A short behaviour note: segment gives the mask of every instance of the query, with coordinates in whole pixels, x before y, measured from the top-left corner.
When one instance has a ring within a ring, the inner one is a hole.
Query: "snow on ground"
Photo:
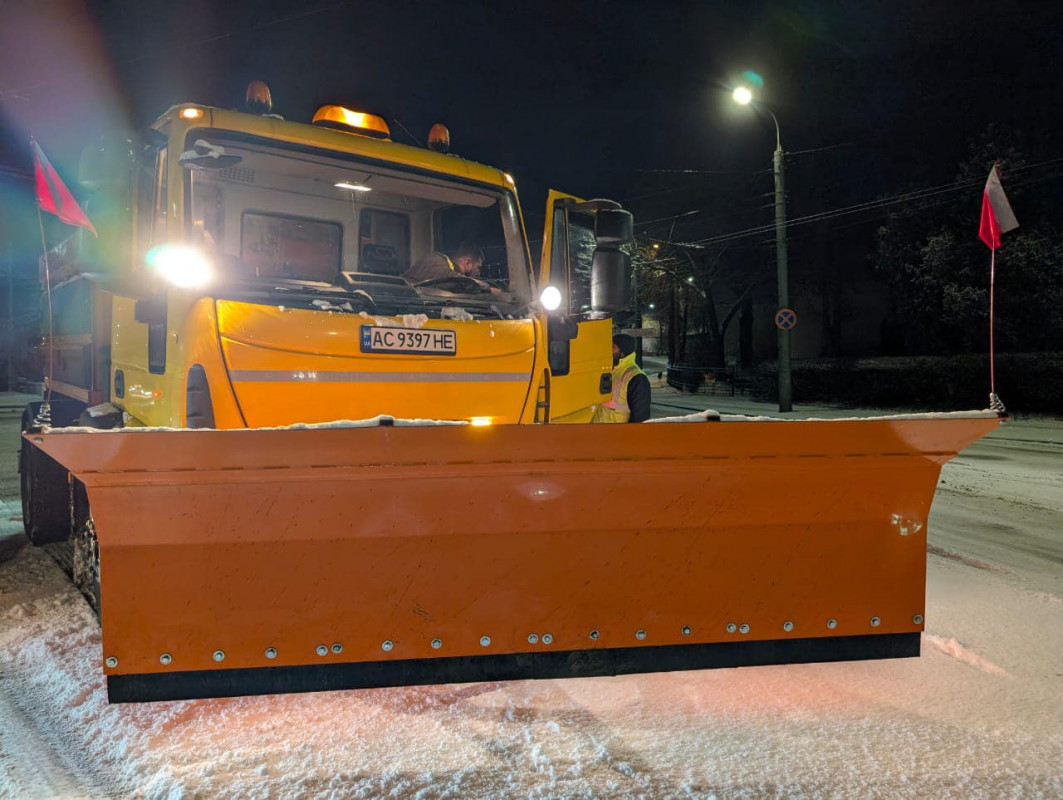
[[[1040,434],[1020,424],[1005,429],[946,466],[931,522],[926,635],[921,659],[767,667],[577,680],[528,681],[113,706],[106,703],[98,625],[87,606],[44,552],[21,545],[7,561],[0,552],[0,797],[288,798],[404,797],[431,798],[525,797],[770,798],[780,797],[1063,798],[1063,602],[1059,579],[1063,508],[1060,486],[1063,423],[1053,422]]]
[[[106,704],[98,629],[90,612],[43,552],[27,548],[1,568],[0,655],[3,688],[80,778],[73,796],[214,797],[857,797],[1063,797],[1063,728],[1058,687],[1063,601],[1016,587],[996,574],[942,559],[930,559],[929,633],[919,660],[756,668],[596,679],[479,684],[115,706]],[[38,776],[11,762],[26,753],[0,743],[0,796],[40,797]]]

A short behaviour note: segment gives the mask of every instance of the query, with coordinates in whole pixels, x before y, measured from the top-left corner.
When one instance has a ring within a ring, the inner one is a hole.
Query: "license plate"
[[[361,351],[368,353],[384,353],[450,355],[456,355],[456,332],[452,330],[438,329],[413,329],[409,328],[363,325],[361,329]]]

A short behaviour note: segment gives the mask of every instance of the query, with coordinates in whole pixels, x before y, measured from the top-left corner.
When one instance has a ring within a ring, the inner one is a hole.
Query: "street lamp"
[[[752,91],[743,86],[739,86],[734,90],[733,95],[734,100],[742,105],[748,105],[752,100]]]
[[[786,226],[783,153],[779,123],[773,112],[760,102],[754,104],[768,113],[774,122],[776,133],[776,146],[773,159],[773,167],[775,190],[775,220],[776,234],[778,311],[789,307]],[[788,412],[792,410],[791,340],[790,334],[791,322],[787,327],[782,327],[777,320],[778,334],[778,358],[779,412]],[[754,103],[751,90],[740,85],[733,91],[733,99],[742,106]]]

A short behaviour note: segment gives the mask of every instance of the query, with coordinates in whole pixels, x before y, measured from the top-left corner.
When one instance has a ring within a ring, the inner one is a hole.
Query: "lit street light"
[[[777,311],[789,308],[785,201],[783,151],[781,144],[781,133],[777,118],[771,110],[759,102],[754,103],[752,92],[747,87],[739,86],[733,91],[733,99],[741,105],[753,104],[767,112],[774,122],[776,133],[776,148],[774,152],[773,165],[775,188],[775,209],[777,272]],[[788,412],[792,410],[791,344],[790,329],[778,326],[778,358],[779,408],[780,412]]]

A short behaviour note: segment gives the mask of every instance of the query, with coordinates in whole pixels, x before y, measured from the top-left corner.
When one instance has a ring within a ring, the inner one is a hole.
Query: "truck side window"
[[[553,281],[564,275],[568,284],[569,313],[578,317],[590,310],[592,257],[596,245],[593,216],[585,214],[567,212],[557,207],[553,216],[554,224],[552,239],[551,266]]]
[[[148,250],[154,245],[166,241],[166,180],[165,176],[166,150],[162,148],[154,153],[154,158],[150,151],[144,154],[137,175],[137,231],[138,251],[135,255],[139,265],[143,265]],[[166,333],[167,325],[164,313],[161,319],[156,318],[147,322],[147,367],[150,374],[164,374],[166,365]]]
[[[136,233],[137,251],[135,255],[138,261],[138,266],[143,266],[143,259],[146,253],[151,246],[152,236],[152,225],[154,218],[156,177],[154,166],[157,160],[157,154],[148,152],[143,154],[138,161],[136,177]]]
[[[166,227],[168,212],[167,147],[162,147],[158,152],[156,164],[156,184],[154,210],[154,218],[151,241],[153,245],[166,241]]]
[[[551,233],[551,250],[549,262],[551,267],[551,281],[561,285],[567,285],[567,250],[566,213],[563,207],[563,201],[556,201],[552,221],[553,229]]]
[[[166,241],[167,198],[166,165],[166,147],[154,152],[148,151],[142,157],[137,174],[137,235],[140,251],[139,255],[142,259],[151,246]]]
[[[571,314],[583,314],[591,309],[591,279],[593,254],[596,246],[594,231],[594,220],[591,215],[572,213],[569,217],[569,273]]]

